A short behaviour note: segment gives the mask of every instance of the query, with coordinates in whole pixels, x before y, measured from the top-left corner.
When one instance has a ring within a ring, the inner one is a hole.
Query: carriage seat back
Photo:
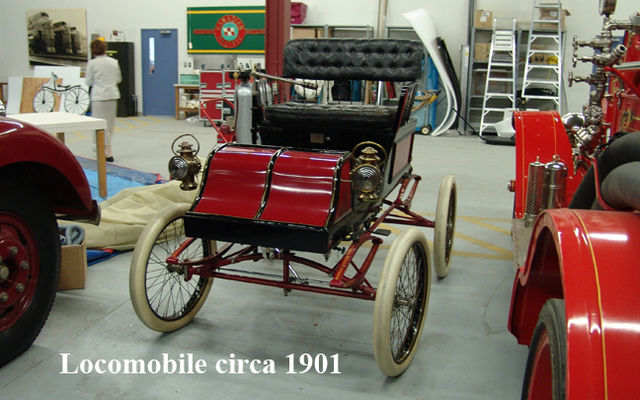
[[[283,75],[288,77],[324,80],[362,80],[399,82],[418,80],[421,74],[422,63],[424,58],[423,45],[416,41],[396,39],[299,39],[290,41],[285,45],[284,54]]]
[[[284,51],[283,75],[288,77],[321,80],[341,80],[403,82],[411,83],[402,93],[398,106],[386,106],[347,102],[320,104],[290,102],[266,106],[264,110],[265,121],[259,126],[262,143],[269,144],[349,150],[362,140],[374,140],[386,147],[391,145],[395,134],[399,127],[405,124],[409,117],[415,86],[414,82],[421,76],[424,56],[423,45],[416,41],[396,39],[299,39],[287,42]]]

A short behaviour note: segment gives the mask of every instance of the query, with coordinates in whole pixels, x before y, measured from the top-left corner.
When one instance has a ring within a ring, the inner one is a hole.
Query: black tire
[[[546,399],[561,400],[565,399],[566,366],[567,354],[565,303],[560,299],[549,299],[544,305],[539,315],[539,319],[534,332],[529,350],[522,392],[522,399]]]
[[[0,199],[0,254],[2,258],[0,265],[0,366],[4,365],[26,350],[37,337],[48,317],[54,301],[58,284],[60,267],[60,244],[55,217],[48,203],[35,190],[17,188],[14,180],[0,179],[1,194]]]

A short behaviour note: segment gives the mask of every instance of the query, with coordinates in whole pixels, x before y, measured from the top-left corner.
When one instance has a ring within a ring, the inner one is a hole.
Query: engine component
[[[524,216],[525,226],[529,226],[534,222],[536,217],[542,209],[542,196],[545,170],[545,165],[538,160],[529,164],[528,174],[527,193],[526,206]]]
[[[542,193],[542,208],[545,209],[560,208],[564,202],[567,170],[565,164],[556,158],[552,161],[546,164],[544,168],[544,181]]]

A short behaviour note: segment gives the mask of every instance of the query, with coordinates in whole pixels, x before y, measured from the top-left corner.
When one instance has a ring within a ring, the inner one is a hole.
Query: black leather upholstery
[[[285,46],[284,57],[283,74],[289,77],[325,80],[346,80],[399,81],[415,81],[420,77],[422,63],[424,58],[423,45],[417,41],[398,39],[298,39],[289,41]]]
[[[265,112],[266,119],[275,125],[291,125],[322,126],[337,128],[341,128],[346,125],[357,126],[361,129],[393,129],[398,106],[382,106],[358,104],[341,104],[321,105],[314,103],[282,103],[266,107]]]
[[[259,132],[263,144],[341,150],[350,150],[358,143],[369,140],[379,143],[390,153],[399,127],[407,122],[412,103],[415,84],[409,84],[409,90],[403,90],[398,106],[383,106],[347,103],[316,104],[312,103],[285,103],[266,106],[264,110],[264,120],[260,123]],[[340,80],[414,82],[420,78],[424,56],[422,43],[416,41],[388,39],[298,39],[285,44],[283,74],[290,77],[323,80]]]

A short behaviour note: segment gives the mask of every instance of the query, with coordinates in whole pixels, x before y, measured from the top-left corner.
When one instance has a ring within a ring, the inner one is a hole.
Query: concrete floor
[[[448,173],[456,177],[458,189],[458,216],[454,253],[448,278],[433,281],[427,320],[416,356],[407,371],[398,378],[388,378],[377,368],[372,349],[373,302],[296,292],[284,297],[280,289],[216,280],[209,298],[193,323],[172,334],[161,334],[144,327],[131,308],[128,285],[131,251],[89,267],[86,289],[59,292],[51,315],[38,339],[27,352],[0,370],[0,398],[4,400],[53,398],[80,399],[164,399],[176,396],[185,399],[294,398],[493,399],[513,399],[519,397],[527,351],[505,330],[514,271],[511,259],[510,220],[514,196],[506,190],[508,180],[514,178],[514,147],[484,145],[477,137],[415,137],[413,166],[423,179],[413,204],[413,210],[426,215],[434,213],[440,179]],[[180,133],[193,133],[200,141],[205,155],[215,142],[213,130],[196,123],[159,117],[118,118],[114,147],[116,164],[165,176],[171,141]],[[69,370],[75,369],[83,360],[162,359],[163,352],[176,359],[188,352],[208,363],[205,374],[130,375],[118,374],[62,374],[62,353],[69,353]],[[287,354],[338,355],[340,374],[288,374]],[[222,374],[215,370],[217,361],[229,359],[274,360],[276,374]],[[67,144],[77,155],[93,155],[89,132],[74,132],[67,136]],[[387,251],[398,229],[394,228],[394,235],[386,239],[367,278],[376,283]],[[434,232],[425,228],[430,241]]]

